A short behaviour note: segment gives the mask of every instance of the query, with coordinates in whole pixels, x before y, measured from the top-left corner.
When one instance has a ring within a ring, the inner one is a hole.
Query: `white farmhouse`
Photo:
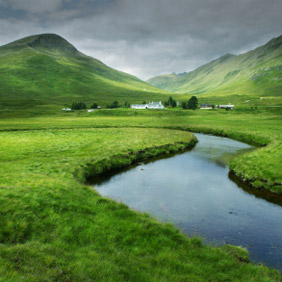
[[[162,109],[166,108],[163,106],[161,101],[159,102],[152,102],[148,104],[148,109]]]
[[[133,109],[147,109],[148,108],[148,104],[132,104],[130,107]]]
[[[163,106],[161,101],[159,102],[151,102],[148,104],[132,104],[131,107],[133,109],[164,109],[165,107]]]
[[[228,109],[229,111],[229,109],[233,110],[234,109],[234,105],[228,104],[230,105],[216,105],[216,108],[221,109]]]

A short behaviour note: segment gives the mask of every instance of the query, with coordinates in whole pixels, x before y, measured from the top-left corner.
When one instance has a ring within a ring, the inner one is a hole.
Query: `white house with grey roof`
[[[131,107],[133,109],[164,109],[165,107],[163,106],[161,101],[159,102],[151,102],[148,104],[132,104]]]

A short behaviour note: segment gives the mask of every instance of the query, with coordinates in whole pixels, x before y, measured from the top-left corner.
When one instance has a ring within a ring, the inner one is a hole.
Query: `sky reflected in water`
[[[148,212],[163,221],[172,222],[180,228],[186,235],[199,235],[208,243],[217,245],[226,244],[240,245],[248,248],[252,261],[261,262],[282,271],[282,207],[251,194],[245,191],[228,178],[228,162],[237,154],[252,150],[252,147],[246,144],[225,138],[201,134],[195,134],[200,141],[193,150],[173,157],[137,166],[113,176],[99,184],[95,185],[95,189],[101,194],[122,202],[134,209],[140,211]]]

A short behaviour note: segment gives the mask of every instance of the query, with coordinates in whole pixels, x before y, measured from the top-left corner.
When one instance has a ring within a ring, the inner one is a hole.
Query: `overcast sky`
[[[282,0],[80,0],[0,0],[0,46],[7,43],[26,36],[41,33],[57,33],[66,39],[82,52],[98,59],[112,67],[135,75],[144,80],[156,75],[175,72],[177,73],[192,70],[199,66],[227,53],[238,54],[247,51],[265,43],[272,38],[282,34]]]

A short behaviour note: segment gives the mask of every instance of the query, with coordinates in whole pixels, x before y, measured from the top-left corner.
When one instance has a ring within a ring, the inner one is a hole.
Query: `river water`
[[[251,146],[231,139],[201,134],[195,134],[199,141],[193,150],[168,158],[138,165],[127,170],[105,178],[94,186],[100,194],[125,203],[132,209],[149,213],[164,222],[172,222],[186,234],[190,236],[196,235],[202,237],[205,243],[216,245],[230,244],[242,246],[248,249],[252,261],[264,264],[282,271],[282,202],[281,197],[272,197],[267,194],[246,187],[242,188],[230,179],[228,175],[228,162],[237,155],[254,149]]]

